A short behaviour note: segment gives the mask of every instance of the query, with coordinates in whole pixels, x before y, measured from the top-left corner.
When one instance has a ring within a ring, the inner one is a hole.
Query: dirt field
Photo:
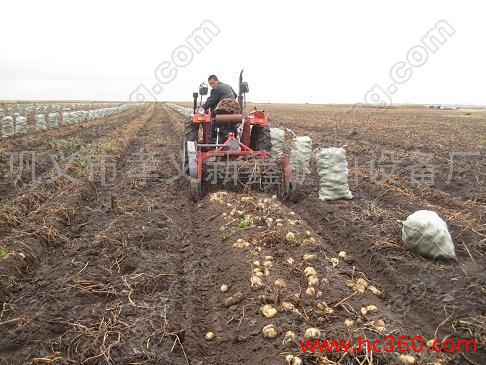
[[[306,364],[399,364],[399,353],[362,353],[302,354],[298,341],[308,328],[319,328],[322,338],[347,339],[352,338],[383,339],[385,335],[446,339],[474,339],[478,344],[477,352],[436,353],[432,351],[410,352],[417,364],[486,364],[486,111],[442,111],[408,107],[383,110],[361,107],[262,104],[273,124],[313,138],[313,148],[347,145],[352,199],[325,203],[318,199],[318,177],[314,164],[297,204],[282,202],[267,195],[213,194],[194,204],[189,198],[188,183],[179,173],[178,157],[184,118],[160,103],[112,117],[36,134],[0,141],[0,252],[0,332],[0,364],[285,364],[288,353],[300,356]],[[458,258],[458,263],[433,263],[406,250],[402,242],[399,221],[420,208],[434,210],[448,223]],[[35,154],[36,181],[32,181],[31,168],[6,177],[13,157],[20,150]],[[316,270],[318,294],[306,294],[308,279],[303,271],[311,265]],[[277,338],[264,338],[261,330],[271,323],[277,328]],[[267,303],[279,311],[273,318],[265,318],[260,308]],[[257,267],[264,273],[261,285],[250,277]],[[433,166],[433,180],[416,173]],[[111,168],[103,169],[99,157],[104,155]],[[294,332],[297,339],[286,341],[286,331]],[[209,330],[216,336],[209,342],[204,337]],[[347,259],[332,260],[345,250]],[[222,294],[220,287],[225,283],[229,289]],[[252,223],[241,228],[243,218]],[[51,158],[62,151],[65,158]],[[376,309],[361,311],[372,304]]]

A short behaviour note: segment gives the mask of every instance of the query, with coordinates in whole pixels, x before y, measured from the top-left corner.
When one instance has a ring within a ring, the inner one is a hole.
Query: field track
[[[275,105],[264,106],[275,126],[289,128],[297,134],[312,136],[314,148],[347,144],[352,200],[324,203],[318,199],[318,177],[313,167],[298,204],[283,202],[256,193],[250,202],[242,203],[236,193],[207,196],[197,203],[190,202],[187,182],[179,173],[179,150],[184,118],[159,102],[104,119],[0,142],[2,173],[9,171],[8,151],[35,151],[38,182],[31,182],[28,173],[0,180],[0,246],[9,256],[0,260],[0,364],[285,364],[285,354],[299,354],[299,346],[282,344],[285,332],[291,330],[301,339],[307,327],[319,327],[327,338],[350,338],[363,334],[372,339],[387,335],[432,338],[476,339],[479,353],[448,354],[414,353],[418,363],[485,364],[486,316],[486,192],[485,188],[486,116],[483,111],[451,118],[449,112],[394,108],[386,113],[364,108],[349,113],[340,107]],[[434,210],[449,224],[459,263],[443,264],[425,260],[403,248],[398,220],[420,209]],[[437,179],[432,186],[409,179],[414,151],[433,153]],[[371,180],[369,162],[384,150],[393,151],[400,162],[389,180]],[[313,265],[321,278],[322,296],[319,300],[306,296],[307,279],[302,271],[310,265],[301,259],[305,253],[317,254]],[[305,354],[306,364],[356,364],[371,360],[362,354],[316,356]],[[263,288],[256,291],[249,286],[254,260],[265,262],[264,256],[272,256],[273,266]],[[107,172],[91,161],[105,155],[115,167],[117,177],[102,185]],[[383,292],[379,295],[355,292],[347,284],[361,278]],[[478,152],[458,159],[449,182],[449,151]],[[372,354],[374,364],[397,364],[398,354]],[[273,319],[264,318],[259,307],[268,302],[280,311]],[[278,327],[277,339],[264,339],[261,328],[270,323]],[[244,231],[236,227],[246,213],[255,218],[252,226]],[[283,311],[282,301],[293,302],[301,314]],[[348,254],[335,268],[330,261],[342,250]],[[377,313],[361,314],[360,306],[377,305]],[[315,310],[315,301],[324,302],[332,311]],[[235,304],[224,301],[239,291],[242,297]],[[233,247],[238,238],[250,242],[249,247]],[[288,283],[281,289],[272,285],[278,277]],[[285,222],[281,227],[268,222],[268,217]],[[203,337],[210,330],[217,336],[210,342]],[[53,160],[51,154],[63,152],[65,159]],[[226,294],[219,291],[222,283],[231,286]],[[140,178],[140,168],[148,169],[147,178]],[[296,234],[296,240],[285,238],[290,230]],[[348,318],[355,323],[348,328],[343,322]],[[286,263],[291,256],[296,264]]]

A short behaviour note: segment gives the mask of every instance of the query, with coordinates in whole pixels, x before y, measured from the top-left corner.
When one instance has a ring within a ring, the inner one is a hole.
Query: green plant
[[[240,221],[238,228],[241,229],[246,229],[250,227],[251,223],[252,222],[248,219],[244,219]]]
[[[112,139],[109,138],[100,143],[100,147],[104,150],[106,150],[110,149],[115,145],[115,141]]]
[[[79,153],[77,153],[75,157],[76,161],[79,163],[82,168],[86,168],[87,167],[89,163],[89,159],[86,155]]]
[[[6,259],[9,255],[9,253],[8,252],[4,250],[0,250],[0,259]]]

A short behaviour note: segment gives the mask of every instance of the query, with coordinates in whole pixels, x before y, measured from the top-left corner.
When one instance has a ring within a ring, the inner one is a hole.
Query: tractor
[[[195,140],[187,140],[185,132],[182,141],[182,172],[189,177],[192,201],[196,201],[213,188],[242,191],[247,191],[256,189],[277,194],[284,198],[295,200],[295,189],[292,183],[292,175],[289,169],[289,156],[282,153],[272,153],[272,148],[269,119],[263,110],[255,108],[245,116],[244,111],[246,107],[246,95],[249,91],[248,83],[243,80],[243,69],[239,76],[238,99],[239,113],[229,113],[209,110],[205,111],[201,106],[203,97],[208,94],[208,86],[204,83],[200,84],[198,92],[193,92],[193,109],[186,126],[192,128],[196,125],[201,132]]]

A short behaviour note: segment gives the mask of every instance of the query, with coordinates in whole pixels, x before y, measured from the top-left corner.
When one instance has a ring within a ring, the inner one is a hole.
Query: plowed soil
[[[408,351],[417,364],[486,364],[485,346],[486,336],[486,193],[485,188],[486,112],[432,111],[414,108],[377,109],[303,105],[263,105],[274,126],[289,128],[298,135],[310,135],[314,148],[347,145],[352,199],[324,203],[318,197],[319,179],[313,164],[297,203],[284,202],[265,194],[212,193],[195,203],[190,200],[188,181],[179,174],[179,152],[184,118],[161,103],[141,107],[113,117],[0,142],[0,240],[0,304],[0,364],[286,364],[285,355],[298,355],[305,364],[399,364],[401,353],[358,352],[318,354],[302,353],[299,343],[307,328],[317,328],[326,339],[382,339],[387,335],[444,339],[472,339],[478,342],[477,352],[458,352]],[[420,209],[434,210],[448,223],[459,262],[431,262],[405,249],[397,221]],[[411,178],[418,152],[432,154],[436,175],[433,183]],[[11,158],[21,151],[35,152],[37,180],[32,181],[31,169],[10,174]],[[307,292],[309,267],[316,269],[315,293]],[[266,304],[278,309],[275,316],[267,319],[260,309]],[[262,329],[272,324],[278,335],[274,338],[263,337]],[[450,152],[463,152],[454,162],[454,170],[450,171]],[[394,164],[383,158],[382,151],[393,152]],[[292,331],[296,337],[286,341],[286,331]],[[208,332],[215,334],[213,340],[204,339]]]

